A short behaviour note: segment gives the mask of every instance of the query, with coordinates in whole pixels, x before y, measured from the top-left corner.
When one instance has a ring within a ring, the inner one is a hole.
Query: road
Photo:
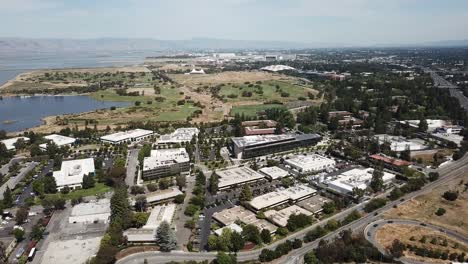
[[[459,102],[460,106],[466,111],[468,112],[468,98],[464,95],[462,91],[458,89],[458,87],[449,81],[446,80],[435,72],[427,68],[423,68],[424,71],[429,73],[434,83],[434,87],[440,88],[443,89],[448,89],[451,97],[455,97]]]
[[[135,178],[137,170],[136,167],[138,164],[138,154],[140,149],[136,148],[131,148],[133,149],[129,149],[128,154],[126,166],[127,166],[127,171],[125,181],[126,185],[130,187],[135,185]]]
[[[326,235],[321,239],[330,240],[338,236],[341,231],[349,229],[354,230],[361,230],[370,223],[375,221],[380,218],[382,213],[411,199],[424,193],[432,191],[436,187],[455,177],[468,173],[468,155],[465,155],[464,157],[445,166],[437,170],[442,175],[439,179],[424,186],[421,190],[410,193],[402,197],[402,199],[390,202],[383,207],[376,210],[372,213],[365,216]],[[208,260],[210,261],[216,258],[216,252],[199,252],[201,253],[173,251],[168,253],[156,252],[150,252],[138,253],[131,255],[119,260],[117,264],[142,264],[145,258],[151,264],[166,263],[172,261],[180,261],[197,260],[195,261]],[[288,240],[292,240],[297,238],[302,239],[307,232],[319,226],[325,225],[328,220],[333,219],[340,220],[347,216],[352,210],[360,210],[364,207],[366,203],[362,203],[308,227],[285,238],[275,242],[261,249],[237,253],[237,261],[257,260],[262,249],[266,248],[274,250],[280,244]],[[319,240],[314,241],[306,244],[301,248],[290,252],[283,263],[301,263],[302,258],[305,254],[318,246]]]
[[[18,199],[18,205],[23,205],[28,197],[32,197],[31,196],[32,191],[33,193],[32,184],[32,183],[34,180],[29,183],[27,187],[23,190]],[[37,180],[45,176],[48,172],[52,172],[53,170],[54,163],[53,160],[49,160],[48,164],[46,165],[38,175],[39,176],[35,179]]]
[[[366,239],[371,243],[377,248],[378,248],[381,253],[385,254],[386,252],[385,248],[384,248],[375,240],[376,233],[379,229],[386,225],[397,224],[409,225],[418,226],[424,225],[424,228],[426,228],[445,233],[448,236],[468,244],[468,238],[458,233],[448,229],[442,227],[413,220],[395,219],[388,219],[386,220],[378,220],[367,225],[364,231]],[[419,264],[424,262],[417,261],[403,257],[399,259],[405,263]]]

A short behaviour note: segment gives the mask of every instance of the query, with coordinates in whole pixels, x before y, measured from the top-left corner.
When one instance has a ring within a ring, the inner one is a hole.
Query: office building
[[[81,188],[83,180],[83,175],[90,175],[94,176],[95,173],[94,160],[93,158],[89,158],[85,159],[81,159],[64,161],[62,162],[60,171],[54,171],[52,176],[56,179],[57,189],[59,191],[65,187],[67,187],[72,190],[79,188]]]
[[[154,135],[154,132],[150,130],[138,129],[133,129],[135,130],[131,130],[120,132],[119,132],[101,137],[101,141],[105,143],[116,144],[127,143],[136,142],[147,139]]]
[[[157,143],[160,144],[179,144],[189,142],[193,139],[193,137],[198,135],[199,131],[198,128],[177,128],[173,133],[164,135],[163,136],[162,134]]]
[[[223,190],[234,187],[259,181],[264,179],[264,175],[261,174],[248,167],[237,167],[214,172],[219,178],[218,189]]]
[[[333,169],[336,164],[335,160],[316,154],[309,154],[305,155],[301,154],[285,160],[286,167],[290,169],[292,173],[297,174],[303,174],[314,173],[326,170]]]
[[[51,142],[52,142],[59,147],[67,146],[71,146],[76,140],[75,138],[64,136],[56,134],[50,134],[52,135],[44,136],[44,140],[45,139]],[[38,146],[45,151],[47,148],[47,143],[45,143]]]
[[[371,181],[374,169],[372,168],[357,168],[344,172],[336,177],[337,178],[330,181],[328,181],[328,188],[342,194],[351,194],[354,188],[359,188],[357,189],[365,190],[369,185]],[[383,172],[383,180],[385,184],[389,182],[395,178],[395,175],[387,172]]]
[[[152,180],[168,176],[171,176],[183,173],[188,173],[190,170],[190,158],[185,148],[177,148],[173,149],[164,149],[152,150],[150,157],[145,157],[143,162],[142,177],[145,180]]]

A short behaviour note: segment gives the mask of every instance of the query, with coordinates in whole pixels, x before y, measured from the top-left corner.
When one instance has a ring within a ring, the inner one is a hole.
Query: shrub
[[[434,213],[438,216],[441,216],[445,214],[446,212],[447,211],[443,208],[438,208],[438,210]]]
[[[458,197],[458,192],[452,191],[447,191],[441,196],[445,199],[449,201],[455,201]]]

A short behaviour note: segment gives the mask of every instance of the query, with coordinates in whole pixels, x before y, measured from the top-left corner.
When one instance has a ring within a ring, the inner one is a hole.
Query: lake
[[[79,113],[101,109],[110,108],[111,106],[122,107],[128,106],[131,103],[125,102],[120,102],[100,101],[87,96],[33,96],[29,97],[4,97],[0,102],[0,130],[4,130],[8,132],[15,132],[43,124],[42,118],[49,116],[58,115]]]

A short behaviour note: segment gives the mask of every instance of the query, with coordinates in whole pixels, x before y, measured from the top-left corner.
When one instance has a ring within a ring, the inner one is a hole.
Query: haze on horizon
[[[167,40],[189,39],[200,37],[226,39],[272,41],[285,41],[309,43],[337,43],[349,45],[398,44],[422,43],[436,41],[468,39],[468,1],[462,0],[291,0],[176,0],[79,0],[0,0],[0,30],[0,37],[45,38],[71,38],[76,39],[110,37],[117,38],[149,38]]]

